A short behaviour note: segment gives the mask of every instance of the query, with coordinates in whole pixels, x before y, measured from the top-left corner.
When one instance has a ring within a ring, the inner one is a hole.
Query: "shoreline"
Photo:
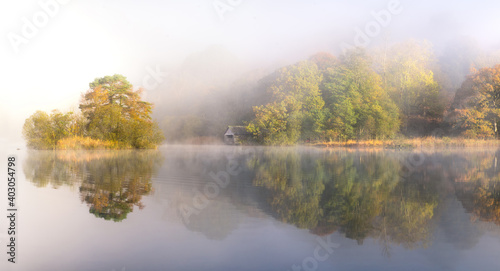
[[[445,137],[441,138],[427,137],[421,138],[394,139],[390,140],[355,140],[339,141],[321,142],[299,143],[288,147],[299,146],[321,148],[349,148],[353,149],[357,148],[398,150],[456,148],[473,148],[500,147],[500,139],[479,139],[451,138]],[[163,143],[150,148],[135,148],[129,145],[116,141],[108,141],[93,139],[89,137],[72,137],[61,140],[53,149],[37,149],[40,150],[154,150],[165,145],[171,145],[222,146],[233,146],[218,142],[214,142],[208,144],[201,142],[196,142],[199,144],[192,144],[192,142],[183,143]],[[255,145],[251,144],[247,145],[243,144],[238,146],[271,147],[281,147],[278,145]],[[33,149],[28,147],[26,149]]]
[[[446,137],[442,138],[426,137],[422,138],[395,139],[391,140],[355,140],[341,141],[323,142],[309,143],[304,145],[325,148],[369,148],[392,149],[414,149],[421,148],[419,149],[438,148],[456,148],[479,147],[500,147],[500,140],[496,139],[477,139],[455,138],[450,138]]]

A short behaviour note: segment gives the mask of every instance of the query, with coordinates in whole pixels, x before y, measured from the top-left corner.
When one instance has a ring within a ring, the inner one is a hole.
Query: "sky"
[[[476,1],[456,0],[452,1],[366,0],[345,1],[323,0],[310,1],[288,0],[265,1],[261,0],[192,0],[188,1],[76,0],[27,0],[22,1],[5,1],[0,11],[0,73],[2,77],[0,107],[0,144],[22,144],[21,133],[23,121],[37,110],[49,112],[55,108],[64,111],[77,108],[80,94],[88,89],[88,84],[96,78],[116,74],[124,74],[134,86],[154,86],[161,82],[163,74],[176,67],[188,56],[214,45],[224,46],[250,68],[292,64],[321,50],[338,55],[345,44],[371,47],[388,41],[397,42],[411,38],[431,40],[437,52],[459,37],[473,38],[486,50],[500,50],[500,1]]]

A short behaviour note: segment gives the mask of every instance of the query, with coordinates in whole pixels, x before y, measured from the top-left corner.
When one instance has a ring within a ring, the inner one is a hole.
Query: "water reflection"
[[[343,152],[312,156],[295,153],[282,153],[265,152],[253,162],[256,172],[255,185],[264,187],[270,192],[267,201],[276,218],[284,222],[293,224],[298,227],[310,229],[312,233],[320,235],[330,234],[338,230],[348,238],[356,240],[360,245],[366,237],[378,238],[388,253],[388,243],[403,244],[407,249],[425,245],[429,241],[430,223],[437,205],[438,195],[436,190],[413,174],[405,179],[401,178],[401,161],[396,156],[381,152],[353,153],[347,154]]]
[[[161,163],[161,153],[157,151],[31,151],[23,166],[26,178],[39,187],[45,187],[49,185],[57,188],[63,185],[78,186],[81,201],[86,203],[89,208],[89,212],[100,218],[117,222],[124,220],[134,207],[145,208],[141,201],[143,195],[149,194],[152,189],[152,176],[157,170]]]
[[[255,174],[247,166],[247,162],[253,155],[238,148],[197,147],[170,146],[164,152],[165,161],[154,183],[156,200],[160,198],[165,207],[169,221],[175,220],[185,226],[190,231],[203,234],[206,238],[214,240],[224,240],[241,224],[245,217],[258,217],[265,214],[257,208],[260,190],[251,185]],[[216,184],[214,177],[219,173],[226,174],[228,164],[237,166],[238,174],[232,175],[228,174],[229,178],[226,185],[222,188]],[[217,194],[207,197],[205,193],[207,189],[212,193],[214,185],[218,187]]]
[[[462,222],[470,217],[483,222],[497,222],[500,216],[498,191],[499,173],[495,168],[497,153],[492,151],[464,151],[423,152],[423,162],[409,169],[408,160],[418,152],[335,150],[330,151],[290,148],[256,148],[250,155],[238,149],[227,149],[210,152],[198,151],[166,154],[167,160],[163,167],[165,174],[175,172],[175,181],[167,177],[163,180],[176,195],[168,194],[169,205],[188,229],[202,233],[210,239],[224,239],[233,231],[238,228],[239,216],[251,217],[262,216],[263,212],[277,220],[309,231],[313,234],[323,236],[338,232],[361,245],[368,238],[378,240],[383,254],[391,256],[391,247],[396,246],[408,249],[427,248],[432,244],[436,227],[447,227],[445,234],[450,234],[454,230],[460,231],[461,238],[453,237],[453,242],[474,242],[463,240],[469,232],[474,221]],[[207,206],[191,214],[188,224],[183,220],[181,208],[195,199],[202,203],[204,185],[211,181],[210,172],[224,171],[231,160],[236,160],[242,171],[222,190],[217,197],[207,200]],[[471,214],[460,213],[462,217],[446,218],[457,211],[457,201]],[[457,230],[458,225],[465,227]],[[453,220],[442,224],[447,219]]]
[[[78,186],[80,199],[88,205],[91,213],[106,220],[122,221],[135,207],[144,208],[141,199],[155,188],[155,196],[164,206],[169,220],[181,223],[190,231],[202,233],[208,239],[225,240],[249,218],[268,218],[308,230],[311,234],[323,236],[337,233],[362,245],[368,239],[377,240],[384,256],[391,256],[393,246],[407,249],[430,248],[438,233],[458,248],[472,247],[485,231],[499,231],[500,219],[500,173],[497,167],[498,151],[455,151],[425,152],[421,154],[424,159],[417,165],[408,168],[408,161],[417,152],[385,151],[328,150],[300,148],[184,147],[168,147],[162,151],[76,152],[31,152],[25,162],[24,169],[28,180],[40,187],[51,185],[56,188],[63,185]],[[228,165],[234,166],[238,174],[227,174],[231,179],[212,196],[206,194],[207,183],[214,183],[214,175],[228,173]],[[191,212],[186,216],[187,207]]]
[[[498,168],[497,152],[494,156],[479,157],[473,161],[459,160],[454,166],[458,167],[456,181],[457,195],[458,199],[462,202],[464,208],[472,214],[472,220],[477,220],[496,223],[495,224],[500,226],[500,172]]]

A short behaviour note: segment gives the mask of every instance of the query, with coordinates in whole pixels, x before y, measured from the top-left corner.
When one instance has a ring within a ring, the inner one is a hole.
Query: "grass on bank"
[[[420,148],[453,147],[477,147],[500,146],[500,140],[494,139],[478,139],[456,138],[442,137],[444,138],[428,137],[424,137],[422,138],[410,138],[404,139],[382,140],[357,140],[337,141],[313,143],[310,145],[321,147],[364,147],[396,148],[394,149],[403,148],[407,149]]]
[[[471,139],[456,137],[458,138],[441,137],[443,138],[429,137],[424,137],[420,138],[401,138],[389,140],[354,140],[340,141],[318,142],[306,144],[307,145],[318,147],[347,147],[370,148],[404,149],[425,148],[458,147],[477,147],[500,146],[500,140],[494,139]],[[110,141],[95,139],[88,137],[75,136],[62,139],[57,143],[56,149],[63,150],[105,150],[134,149],[131,145],[115,141]],[[205,144],[213,144],[215,140],[211,138],[195,141],[188,143]]]
[[[75,137],[70,137],[62,139],[58,141],[56,149],[63,150],[89,150],[108,149],[112,150],[121,149],[132,149],[132,146],[116,141],[111,141],[95,139],[89,137],[73,136]]]

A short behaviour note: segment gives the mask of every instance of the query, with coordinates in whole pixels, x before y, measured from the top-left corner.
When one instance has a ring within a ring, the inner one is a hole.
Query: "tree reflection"
[[[281,221],[295,225],[300,228],[310,229],[312,233],[323,235],[339,230],[348,238],[356,240],[360,245],[368,237],[379,239],[388,255],[389,243],[401,244],[408,248],[425,245],[430,237],[430,223],[437,205],[437,191],[420,180],[419,171],[405,179],[401,178],[402,165],[401,161],[392,156],[381,153],[354,153],[348,154],[341,152],[319,155],[299,154],[293,151],[265,152],[253,161],[256,172],[254,185],[267,188],[268,193],[267,202],[274,216]]]
[[[472,214],[472,219],[487,222],[492,222],[500,226],[500,170],[497,169],[499,152],[498,150],[494,155],[483,155],[472,157],[470,163],[465,163],[462,165],[463,171],[455,178],[455,184],[457,191],[457,195],[466,210]]]
[[[318,235],[329,235],[336,231],[361,244],[368,238],[378,240],[385,255],[391,255],[391,247],[396,246],[412,249],[429,245],[434,232],[445,235],[445,240],[464,249],[479,238],[480,232],[471,230],[481,224],[500,225],[500,173],[497,162],[500,152],[478,151],[463,154],[452,151],[426,153],[424,163],[408,172],[405,163],[412,152],[337,150],[326,151],[315,149],[291,148],[256,148],[251,156],[242,149],[224,148],[188,149],[184,147],[172,148],[165,154],[160,185],[173,215],[191,231],[200,232],[210,239],[222,240],[237,228],[245,216],[265,217],[269,215],[282,222],[294,225]],[[24,165],[25,176],[38,187],[52,186],[56,188],[66,185],[78,187],[81,200],[87,204],[92,214],[108,220],[121,221],[135,208],[143,209],[142,196],[152,191],[151,179],[163,158],[158,151],[105,151],[101,152],[49,151],[31,151]],[[208,183],[215,183],[213,173],[225,172],[230,164],[237,164],[240,169],[217,194],[203,202],[202,197]],[[196,207],[187,220],[180,211],[182,206]]]
[[[268,188],[271,193],[268,198],[270,206],[280,220],[287,223],[290,223],[302,228],[314,228],[317,224],[322,214],[322,210],[319,206],[320,202],[320,197],[325,187],[323,183],[324,171],[320,163],[307,161],[306,157],[302,156],[295,152],[276,152],[278,153],[268,155],[264,154],[256,159],[255,164],[256,176],[254,180],[254,185]]]
[[[98,217],[117,222],[124,220],[134,207],[145,208],[141,201],[143,195],[150,193],[152,189],[151,178],[156,171],[162,159],[160,152],[153,150],[145,151],[30,151],[24,166],[24,171],[27,179],[39,187],[51,185],[56,189],[62,185],[79,186],[80,199],[89,206],[89,212]]]

